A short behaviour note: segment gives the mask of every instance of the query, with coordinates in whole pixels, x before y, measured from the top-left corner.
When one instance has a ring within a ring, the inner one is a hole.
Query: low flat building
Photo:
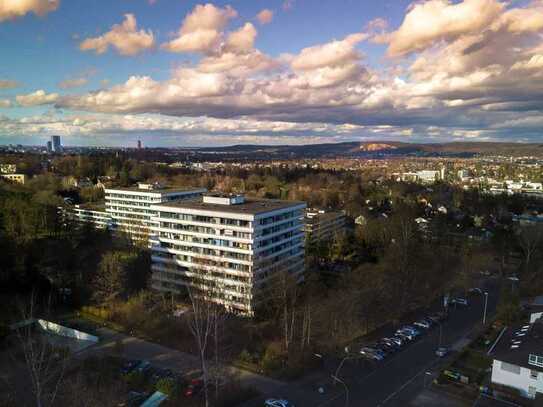
[[[195,199],[151,205],[151,210],[156,213],[151,244],[152,254],[152,288],[164,292],[182,293],[187,286],[206,299],[224,305],[228,311],[253,316],[257,304],[265,298],[264,293],[268,282],[277,272],[286,271],[299,280],[303,279],[304,259],[303,211],[306,207],[305,202],[245,198],[241,195],[223,195],[209,194]]]
[[[328,241],[333,239],[335,235],[345,232],[346,226],[346,217],[344,211],[329,211],[314,209],[307,209],[305,212],[305,224],[304,228],[307,241]]]
[[[176,200],[189,199],[199,196],[207,190],[204,188],[167,188],[157,184],[140,183],[137,187],[121,188],[105,188],[106,212],[111,216],[116,230],[122,232],[127,233],[131,238],[140,240],[147,239],[154,224],[151,218],[156,215],[156,211],[152,210],[150,205],[168,202]]]
[[[106,211],[105,204],[81,204],[74,206],[72,211],[74,219],[80,222],[93,224],[98,229],[113,229],[113,221],[110,215]]]
[[[517,389],[523,397],[531,398],[535,398],[538,393],[543,393],[543,322],[540,318],[533,323],[520,326],[513,328],[509,328],[506,332],[500,339],[493,352],[493,359],[491,382],[497,384]]]
[[[24,174],[2,174],[4,173],[0,174],[0,177],[11,182],[22,184],[24,185],[25,184],[27,180],[27,176]]]

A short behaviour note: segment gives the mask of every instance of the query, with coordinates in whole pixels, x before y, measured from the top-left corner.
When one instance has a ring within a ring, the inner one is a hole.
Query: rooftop
[[[104,189],[107,191],[122,191],[129,192],[152,193],[166,193],[179,192],[202,191],[206,188],[188,187],[168,187],[164,186],[156,187],[152,189],[141,188],[137,186],[133,186],[131,187],[108,187]]]
[[[155,206],[179,208],[217,212],[237,213],[257,215],[257,214],[269,212],[280,209],[302,205],[305,205],[305,202],[299,201],[293,201],[269,199],[265,199],[245,198],[244,202],[233,205],[229,205],[204,202],[202,197],[180,201],[175,201],[159,204]]]
[[[86,203],[75,205],[76,208],[85,210],[100,211],[105,211],[106,207],[105,208],[105,203],[106,202],[102,201],[100,202]]]
[[[543,371],[543,367],[539,367],[528,363],[530,355],[543,356],[543,321],[539,318],[535,323],[522,325],[508,328],[497,345],[491,356],[495,359],[519,366],[535,370]]]

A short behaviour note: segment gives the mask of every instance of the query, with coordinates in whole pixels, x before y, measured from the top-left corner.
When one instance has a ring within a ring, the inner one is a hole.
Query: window
[[[543,356],[539,356],[531,354],[530,353],[528,362],[531,366],[532,365],[540,367],[543,367]]]
[[[530,378],[533,379],[537,380],[538,376],[538,372],[534,370],[531,370],[530,373]]]
[[[519,374],[520,374],[520,366],[515,365],[504,362],[501,362],[501,369],[510,373]]]

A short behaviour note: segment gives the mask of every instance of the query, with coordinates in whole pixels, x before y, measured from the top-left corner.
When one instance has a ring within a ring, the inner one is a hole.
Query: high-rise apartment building
[[[154,222],[151,218],[157,214],[150,206],[154,204],[167,202],[175,200],[193,198],[200,195],[207,190],[203,188],[165,188],[157,184],[148,184],[140,183],[137,187],[123,188],[105,188],[105,201],[106,211],[111,218],[115,230],[127,233],[133,238],[138,239],[147,239],[150,234]]]
[[[303,278],[304,262],[304,245],[303,222],[305,203],[301,202],[245,198],[241,195],[204,194],[201,198],[152,205],[151,210],[155,212],[153,234],[151,242],[152,258],[152,287],[160,291],[179,293],[187,286],[206,299],[223,305],[230,311],[252,316],[257,304],[265,298],[265,289],[270,278],[279,271],[287,271],[299,280]]]
[[[56,135],[52,135],[54,136],[51,136],[52,150],[53,152],[58,153],[62,152],[62,148],[60,136]]]
[[[46,144],[46,149],[48,153],[51,153],[52,151],[52,143],[51,141],[47,141]]]

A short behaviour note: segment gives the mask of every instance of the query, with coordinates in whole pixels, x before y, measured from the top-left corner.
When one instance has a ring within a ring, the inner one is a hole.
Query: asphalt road
[[[427,386],[436,375],[444,361],[435,355],[439,340],[439,327],[434,327],[415,342],[408,345],[402,350],[380,362],[372,362],[364,359],[346,360],[338,375],[343,383],[338,382],[334,385],[330,377],[340,364],[340,359],[325,356],[324,368],[320,376],[310,381],[304,380],[286,385],[279,390],[280,394],[267,394],[268,397],[285,397],[297,407],[336,407],[355,406],[406,407]],[[475,329],[481,326],[484,306],[484,295],[470,297],[470,306],[459,306],[451,311],[449,319],[442,323],[442,345],[450,346],[457,351],[463,348],[468,342],[467,337]],[[495,313],[499,290],[497,280],[490,279],[483,284],[489,294],[488,301],[487,318]],[[244,407],[257,407],[262,405],[261,401],[244,404]],[[382,334],[388,336],[394,333],[390,327],[388,333],[386,329]],[[322,395],[316,390],[321,386],[326,391]]]

